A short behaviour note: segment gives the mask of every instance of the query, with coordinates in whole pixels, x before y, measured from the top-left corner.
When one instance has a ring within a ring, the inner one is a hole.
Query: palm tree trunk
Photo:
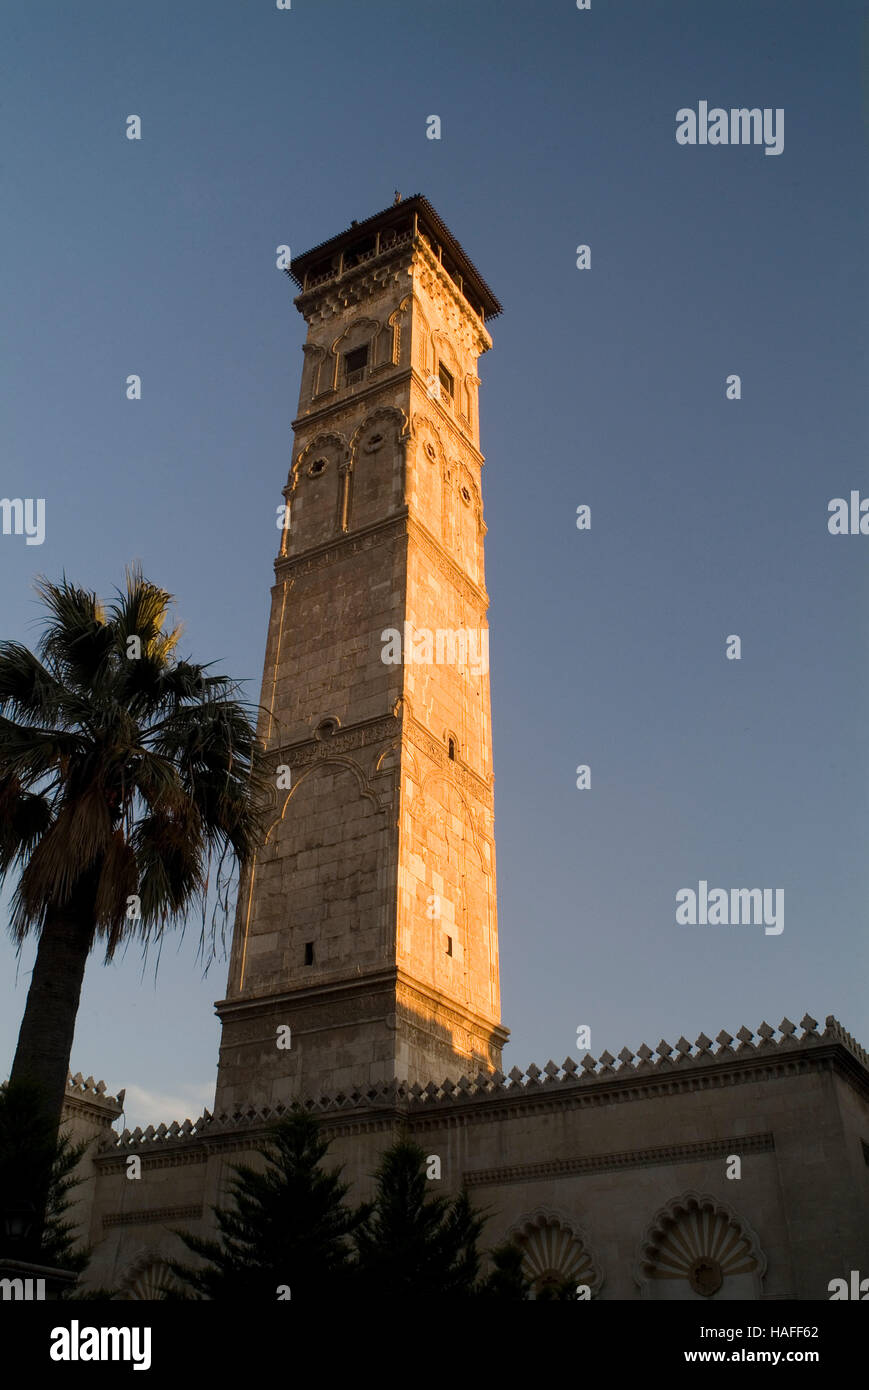
[[[27,1082],[38,1088],[40,1106],[45,1120],[57,1133],[65,1098],[70,1059],[85,967],[94,937],[94,886],[91,878],[76,885],[68,904],[50,907],[42,929],[10,1078],[11,1083]]]

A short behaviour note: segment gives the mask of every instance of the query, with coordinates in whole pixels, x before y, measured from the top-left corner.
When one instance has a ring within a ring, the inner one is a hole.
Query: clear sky
[[[259,686],[276,541],[275,512],[288,469],[305,329],[274,248],[304,250],[392,203],[394,190],[425,193],[506,307],[480,366],[491,650],[503,1019],[512,1032],[506,1067],[576,1055],[576,1027],[590,1025],[592,1053],[832,1013],[869,1046],[867,903],[869,899],[869,536],[831,536],[827,503],[856,489],[867,496],[867,78],[865,0],[596,0],[582,13],[572,0],[294,0],[288,12],[268,0],[90,0],[86,6],[9,0],[2,8],[2,496],[46,499],[44,544],[0,534],[0,636],[36,642],[35,575],[67,576],[108,596],[132,558],[176,597],[186,653]],[[72,1067],[126,1089],[129,1125],[197,1115],[212,1100],[226,964],[221,957],[203,978],[192,921],[182,945],[167,939],[157,974],[134,947],[112,967],[90,958]],[[784,152],[768,157],[761,146],[678,145],[676,111],[718,106],[784,109]],[[784,926],[676,926],[675,893],[699,884],[784,890]],[[0,1072],[10,1066],[33,958],[0,943]],[[142,376],[142,401],[125,399],[128,374]],[[128,115],[141,116],[142,140],[125,138]],[[724,397],[731,373],[742,377],[742,400]],[[591,530],[576,530],[578,505],[592,507]],[[741,636],[742,660],[725,659],[729,635]],[[576,269],[577,245],[591,245],[591,269]],[[576,789],[577,765],[591,766],[591,789]],[[441,140],[425,138],[429,115],[441,116]]]

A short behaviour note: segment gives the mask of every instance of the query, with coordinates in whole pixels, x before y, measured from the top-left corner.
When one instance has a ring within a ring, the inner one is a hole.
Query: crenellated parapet
[[[121,1090],[117,1096],[108,1095],[105,1080],[95,1081],[92,1075],[84,1079],[80,1073],[73,1074],[68,1072],[64,1102],[64,1119],[84,1115],[104,1126],[111,1126],[123,1111],[125,1091]]]
[[[670,1089],[685,1082],[685,1089],[698,1089],[717,1084],[732,1084],[741,1070],[746,1078],[769,1064],[779,1069],[806,1063],[836,1045],[865,1073],[869,1073],[869,1055],[833,1016],[827,1016],[823,1033],[818,1031],[818,1021],[806,1014],[797,1026],[785,1017],[776,1030],[764,1022],[754,1032],[743,1026],[733,1035],[722,1029],[714,1040],[701,1033],[693,1044],[682,1036],[673,1047],[663,1039],[653,1049],[644,1043],[633,1052],[625,1046],[617,1057],[605,1050],[598,1059],[587,1053],[579,1063],[568,1057],[560,1066],[549,1060],[542,1069],[533,1063],[524,1071],[515,1066],[507,1075],[498,1071],[419,1085],[396,1079],[366,1087],[354,1087],[332,1096],[309,1097],[299,1102],[307,1111],[328,1114],[393,1110],[412,1115],[470,1103],[530,1101],[535,1097],[601,1096],[607,1087],[614,1093],[607,1098],[628,1100],[662,1081]],[[131,1150],[155,1152],[160,1146],[220,1136],[270,1125],[290,1111],[291,1106],[247,1107],[213,1116],[207,1109],[198,1119],[129,1130],[102,1143],[103,1154]]]

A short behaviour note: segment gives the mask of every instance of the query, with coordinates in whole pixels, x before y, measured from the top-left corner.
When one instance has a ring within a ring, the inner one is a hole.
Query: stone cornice
[[[485,463],[485,456],[456,421],[455,414],[434,398],[428,396],[425,379],[415,367],[390,370],[389,375],[364,387],[355,388],[352,396],[339,396],[336,391],[329,392],[329,400],[296,417],[292,422],[297,448],[304,448],[310,429],[317,432],[325,426],[340,424],[344,416],[364,416],[364,411],[360,412],[359,406],[367,404],[373,397],[380,396],[387,385],[393,393],[395,387],[413,381],[425,397],[428,406],[437,405],[439,423],[447,426],[451,434],[456,435],[458,443],[470,453],[476,463],[482,468]]]
[[[329,565],[345,554],[357,554],[406,534],[407,508],[405,507],[382,520],[365,527],[356,529],[346,535],[333,537],[326,542],[295,555],[280,556],[273,562],[277,581],[287,580],[297,573],[309,573]]]
[[[503,1042],[509,1037],[509,1031],[470,1006],[460,1005],[434,987],[419,981],[398,966],[392,965],[380,970],[370,971],[348,980],[345,976],[323,980],[297,989],[257,996],[216,1001],[215,1010],[221,1019],[243,1015],[248,1018],[271,1015],[275,1009],[285,1005],[299,1007],[327,996],[332,1000],[347,1001],[355,996],[370,997],[372,993],[380,990],[391,995],[396,992],[421,1007],[423,1017],[429,1017],[432,1004],[436,1005],[438,1021],[448,1021],[452,1026],[470,1029],[483,1035],[496,1036]]]
[[[359,554],[403,535],[414,542],[428,559],[443,573],[447,575],[466,600],[481,607],[484,613],[488,609],[489,599],[487,591],[470,578],[455,561],[446,549],[420,521],[409,513],[406,506],[385,519],[330,540],[296,555],[280,556],[274,562],[276,581],[285,581],[297,574],[309,573],[321,568],[327,567],[346,554]]]
[[[151,1147],[143,1147],[135,1152],[142,1157],[143,1171],[164,1168],[176,1168],[206,1164],[216,1141],[201,1134],[194,1134],[178,1143],[168,1139],[154,1143]],[[119,1156],[117,1145],[113,1145],[93,1155],[94,1162],[98,1163],[100,1174],[126,1174],[126,1162],[128,1154],[125,1149],[123,1156]]]
[[[226,999],[215,1002],[215,1010],[222,1019],[229,1016],[243,1014],[249,1018],[271,1013],[275,1007],[286,1005],[300,1006],[328,995],[330,999],[346,1001],[357,995],[369,996],[374,990],[392,991],[399,975],[397,967],[391,966],[378,970],[370,971],[350,979],[343,974],[332,979],[326,978],[319,982],[292,990],[236,999]]]
[[[65,1096],[62,1112],[62,1123],[69,1122],[76,1115],[84,1115],[89,1119],[95,1121],[108,1130],[122,1112],[122,1108],[108,1110],[73,1096]]]
[[[404,274],[410,274],[414,250],[414,240],[409,236],[387,248],[376,257],[372,257],[356,266],[346,268],[340,276],[334,275],[295,296],[293,303],[307,323],[323,322],[342,314],[350,304],[361,305],[365,300],[381,294],[391,286],[400,285]]]
[[[437,293],[450,300],[460,317],[463,330],[478,357],[492,348],[492,339],[482,320],[471,308],[462,292],[424,239],[420,235],[404,237],[365,261],[304,290],[294,298],[294,304],[308,323],[318,320],[324,321],[343,313],[351,303],[361,305],[365,300],[381,294],[391,285],[400,285],[404,274],[408,275],[414,285],[420,282],[432,298],[437,297],[431,287],[433,281]],[[429,284],[425,283],[416,268],[428,274]]]
[[[392,393],[395,387],[409,381],[414,374],[410,367],[392,369],[370,384],[353,387],[351,395],[341,395],[336,388],[327,392],[329,399],[293,419],[292,427],[298,445],[300,433],[307,438],[308,426],[320,427],[325,424],[340,422],[345,415],[364,416],[358,407],[373,397],[382,395],[384,388],[389,387]]]
[[[453,1027],[468,1028],[470,1023],[473,1030],[481,1034],[497,1037],[502,1045],[509,1039],[509,1031],[498,1022],[482,1014],[468,1004],[457,1004],[452,997],[441,992],[435,987],[419,981],[399,966],[396,972],[396,986],[400,997],[404,997],[420,1007],[422,1017],[429,1019],[431,1003],[435,1004],[438,1012],[435,1021],[442,1022],[445,1016]]]

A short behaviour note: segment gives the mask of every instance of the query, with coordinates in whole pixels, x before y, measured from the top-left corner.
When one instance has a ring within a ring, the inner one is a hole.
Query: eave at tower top
[[[423,235],[443,267],[473,310],[484,321],[493,318],[502,312],[502,306],[457,241],[427,199],[422,194],[415,194],[364,220],[353,224],[343,232],[293,258],[287,272],[303,292],[340,278],[344,272],[386,253],[390,248]]]

